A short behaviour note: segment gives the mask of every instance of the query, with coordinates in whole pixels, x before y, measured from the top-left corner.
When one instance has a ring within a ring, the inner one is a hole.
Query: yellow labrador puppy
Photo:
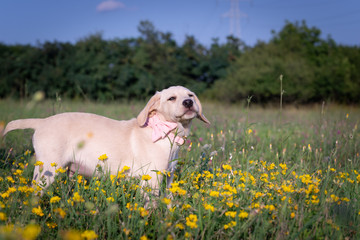
[[[50,165],[55,162],[59,167],[68,167],[72,171],[87,176],[92,176],[98,164],[114,175],[125,166],[130,167],[129,175],[136,176],[147,174],[152,177],[148,182],[157,193],[158,186],[161,181],[161,175],[157,175],[156,171],[168,170],[173,172],[176,165],[179,148],[184,142],[189,133],[192,119],[197,118],[210,125],[210,123],[203,114],[201,103],[193,92],[181,86],[174,86],[156,93],[149,101],[145,107],[136,118],[125,121],[120,121],[93,114],[76,112],[59,114],[42,119],[23,119],[12,121],[5,128],[4,135],[13,130],[30,128],[34,129],[33,143],[37,160],[43,162],[43,166],[35,166],[33,180],[46,182],[48,187],[55,179],[55,168]],[[168,180],[168,188],[173,178],[172,173]]]

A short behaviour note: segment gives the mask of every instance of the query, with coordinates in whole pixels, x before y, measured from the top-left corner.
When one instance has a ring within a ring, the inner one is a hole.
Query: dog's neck
[[[150,117],[149,118],[146,124],[148,126],[152,128],[152,141],[155,142],[161,139],[168,138],[171,142],[176,143],[179,145],[181,145],[185,143],[185,139],[189,131],[189,130],[180,123],[177,123],[166,121],[161,120],[158,115],[155,114]]]

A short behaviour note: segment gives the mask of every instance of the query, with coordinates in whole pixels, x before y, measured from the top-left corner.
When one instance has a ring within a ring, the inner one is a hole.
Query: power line
[[[240,39],[241,35],[241,18],[243,17],[247,17],[247,14],[240,11],[239,1],[247,1],[249,0],[230,0],[230,10],[222,16],[227,17],[231,20],[229,20],[230,30],[229,28],[230,35],[232,35]]]

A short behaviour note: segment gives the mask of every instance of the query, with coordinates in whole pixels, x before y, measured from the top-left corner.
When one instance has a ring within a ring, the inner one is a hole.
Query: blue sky
[[[232,0],[77,0],[2,0],[0,4],[0,42],[7,44],[38,44],[46,41],[75,42],[91,34],[102,32],[104,39],[139,37],[137,28],[141,20],[148,20],[154,24],[157,30],[164,32],[171,32],[178,44],[182,44],[186,35],[192,35],[202,44],[209,46],[214,38],[218,38],[223,43],[231,31],[229,13]],[[247,44],[253,46],[258,40],[267,41],[271,38],[271,30],[279,31],[284,25],[287,19],[292,22],[306,20],[308,27],[314,26],[322,30],[322,37],[325,38],[329,35],[339,44],[360,46],[360,0],[239,0],[240,27],[233,30],[240,29],[239,36]]]

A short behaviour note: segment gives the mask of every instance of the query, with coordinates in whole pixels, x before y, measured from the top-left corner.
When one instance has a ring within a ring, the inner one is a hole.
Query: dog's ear
[[[201,103],[196,95],[194,93],[194,97],[195,101],[199,108],[198,116],[197,117],[201,120],[207,124],[210,124],[210,121],[206,118],[202,112],[202,107]]]
[[[140,127],[144,126],[146,124],[149,114],[153,111],[157,110],[160,104],[160,97],[161,93],[159,92],[155,92],[157,93],[153,96],[151,98],[148,102],[144,108],[139,114],[137,117],[137,121]]]

